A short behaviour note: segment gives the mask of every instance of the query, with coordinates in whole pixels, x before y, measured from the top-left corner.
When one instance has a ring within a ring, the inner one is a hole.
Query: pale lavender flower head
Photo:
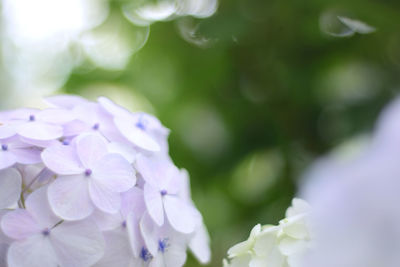
[[[64,95],[50,97],[45,100],[51,107],[46,109],[19,109],[0,113],[0,266],[18,267],[31,266],[45,267],[62,266],[158,266],[179,267],[184,265],[188,248],[204,264],[210,260],[209,238],[201,215],[190,198],[189,178],[186,171],[178,169],[169,157],[167,140],[169,132],[156,117],[143,113],[133,113],[102,96],[95,103],[78,96]]]

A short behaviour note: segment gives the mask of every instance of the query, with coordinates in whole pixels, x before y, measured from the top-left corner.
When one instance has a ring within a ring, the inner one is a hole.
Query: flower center
[[[43,230],[42,233],[43,236],[49,236],[50,234],[50,230],[47,228]]]
[[[99,123],[95,123],[92,127],[93,130],[98,130],[100,126],[100,124]]]
[[[136,127],[137,127],[142,130],[145,130],[145,126],[141,120],[140,120],[136,123]]]
[[[127,222],[125,221],[122,222],[122,227],[125,228],[126,228],[127,224]]]
[[[148,248],[142,247],[140,254],[140,258],[144,261],[145,261],[145,262],[150,260],[152,259],[152,255],[150,253],[147,249]]]
[[[158,245],[158,250],[163,253],[165,252],[169,245],[168,242],[168,238],[166,238],[162,240],[159,240]]]
[[[71,143],[67,140],[63,140],[62,143],[62,144],[66,146],[70,144]]]
[[[1,148],[3,151],[7,151],[8,149],[8,145],[7,144],[3,144],[2,143]]]
[[[35,121],[35,119],[36,119],[34,115],[30,115],[29,117],[29,121]]]
[[[164,189],[160,191],[160,193],[163,197],[164,196],[168,194],[167,190]]]
[[[86,169],[84,173],[86,177],[87,175],[87,177],[91,176],[92,172],[92,170],[90,169]]]

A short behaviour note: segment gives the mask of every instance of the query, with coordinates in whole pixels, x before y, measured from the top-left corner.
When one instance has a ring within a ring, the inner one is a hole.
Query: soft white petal
[[[102,234],[93,222],[89,220],[82,220],[84,221],[72,222],[64,222],[53,229],[50,235],[53,246],[58,259],[62,267],[85,267],[90,266],[100,260],[104,253],[105,243]]]
[[[169,222],[173,228],[179,232],[187,234],[192,233],[195,229],[196,224],[194,216],[190,206],[185,203],[181,200],[174,196],[165,195],[163,201],[166,214]]]
[[[59,264],[53,248],[50,242],[49,238],[45,237],[40,234],[38,234],[26,239],[21,241],[15,242],[11,245],[8,251],[8,256],[7,258],[9,267],[27,267],[25,266],[34,267],[57,267]]]
[[[20,174],[16,169],[12,168],[7,168],[9,169],[0,170],[0,209],[9,207],[17,202],[20,198],[22,182],[22,178]]]
[[[163,257],[164,265],[160,265],[163,267],[179,267],[183,266],[186,261],[186,247],[175,244],[169,244],[171,245],[165,249],[167,250],[163,253],[158,253],[160,254],[158,255]]]
[[[48,189],[48,196],[50,205],[54,213],[58,216],[66,220],[79,220],[84,218],[90,215],[93,211],[94,207],[91,200],[89,196],[88,187],[88,183],[87,178],[81,175],[75,175],[71,176],[61,176],[56,179],[53,183],[51,183]]]
[[[37,119],[44,122],[48,123],[59,124],[64,124],[71,121],[75,119],[71,112],[63,109],[55,108],[48,108],[50,109],[45,109],[39,112],[36,116]]]

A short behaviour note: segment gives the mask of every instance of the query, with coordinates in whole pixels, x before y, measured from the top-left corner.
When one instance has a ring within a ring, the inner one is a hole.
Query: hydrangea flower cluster
[[[309,218],[310,208],[307,202],[303,200],[295,198],[292,202],[292,206],[287,209],[285,219],[281,220],[277,226],[271,225],[262,226],[259,224],[252,228],[249,239],[234,246],[228,250],[228,255],[229,261],[224,259],[223,266],[227,267],[295,267],[300,266],[303,255],[310,249],[312,238],[310,228]]]
[[[201,216],[191,200],[188,173],[176,167],[168,155],[167,139],[169,132],[155,117],[144,113],[132,113],[101,96],[95,103],[77,96],[52,96],[45,101],[51,106],[45,110],[28,109],[0,112],[0,266],[19,267],[31,266],[36,267],[134,266],[139,267],[152,266],[178,267],[184,265],[188,247],[201,263],[206,263],[210,260],[209,238]]]

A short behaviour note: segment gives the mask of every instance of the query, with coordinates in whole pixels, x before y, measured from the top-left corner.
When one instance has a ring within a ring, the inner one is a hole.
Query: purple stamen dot
[[[7,144],[3,144],[2,143],[1,148],[3,151],[7,151],[8,149],[8,145]]]
[[[34,115],[30,115],[29,117],[29,121],[35,121],[35,116]]]
[[[63,140],[62,143],[62,144],[66,146],[70,144],[71,143],[67,140]]]
[[[127,224],[127,222],[125,221],[122,222],[122,227],[125,228],[126,228]]]
[[[136,124],[136,127],[140,128],[141,130],[145,130],[145,125],[140,121],[139,120]]]
[[[165,190],[161,190],[160,192],[162,196],[164,196],[168,194],[167,190],[163,189]]]
[[[162,239],[164,240],[159,240],[158,245],[158,250],[163,253],[165,252],[168,246],[168,239]]]
[[[85,176],[90,176],[92,174],[92,170],[90,169],[86,169],[85,172]]]
[[[100,126],[100,124],[99,123],[95,123],[92,127],[93,130],[98,130]]]
[[[42,231],[42,233],[45,237],[46,236],[50,235],[50,230],[46,228],[46,229]]]
[[[145,262],[146,262],[152,259],[152,255],[150,253],[147,249],[148,248],[142,247],[140,254],[140,258]]]

